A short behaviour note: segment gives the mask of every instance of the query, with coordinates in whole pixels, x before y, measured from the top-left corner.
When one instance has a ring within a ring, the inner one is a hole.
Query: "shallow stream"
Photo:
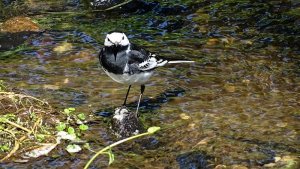
[[[91,117],[89,132],[83,137],[89,141],[92,148],[96,150],[117,140],[109,130],[110,113],[117,107],[121,105],[128,87],[114,82],[100,68],[97,57],[106,33],[115,29],[126,32],[131,41],[163,57],[195,60],[194,64],[171,65],[157,70],[152,79],[146,86],[145,96],[142,103],[140,117],[146,126],[160,126],[163,130],[149,138],[122,145],[115,150],[116,161],[108,168],[210,168],[227,166],[232,167],[264,168],[266,164],[275,163],[275,157],[288,158],[299,164],[300,94],[299,47],[295,43],[299,43],[299,17],[287,13],[300,7],[295,1],[290,4],[284,2],[252,3],[245,1],[211,1],[176,1],[176,5],[170,1],[162,1],[155,4],[147,3],[147,10],[124,8],[107,12],[82,13],[77,7],[65,5],[73,10],[68,13],[60,13],[62,11],[34,13],[29,16],[45,28],[44,32],[29,35],[22,50],[10,54],[4,53],[10,50],[2,51],[0,70],[0,78],[10,85],[38,98],[44,99],[58,109],[73,107]],[[93,153],[86,150],[76,155],[70,155],[61,149],[58,155],[43,157],[24,164],[16,163],[0,164],[1,168],[81,168]],[[139,86],[134,86],[128,100],[133,110],[138,98]],[[106,167],[108,158],[102,157],[96,161],[96,165]],[[0,38],[2,44],[7,35],[3,34]],[[276,163],[275,168],[284,167]]]

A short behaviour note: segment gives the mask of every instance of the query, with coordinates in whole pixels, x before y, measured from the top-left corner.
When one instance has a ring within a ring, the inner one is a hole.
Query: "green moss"
[[[3,52],[0,53],[0,60],[13,59],[21,57],[21,55],[19,53],[21,52],[35,49],[34,47],[30,46],[26,45],[28,44],[23,44],[21,45],[20,45],[17,47],[15,49]]]
[[[229,5],[239,4],[246,3],[250,3],[250,1],[248,0],[225,0],[218,2],[211,5],[210,8],[213,9],[225,7]]]
[[[197,16],[193,18],[193,21],[200,23],[207,23],[209,21],[210,17],[210,15],[206,13],[203,9],[198,9],[200,10],[197,10],[195,14],[197,15]]]
[[[289,15],[297,17],[300,17],[300,7],[297,7],[297,8],[289,10],[287,13]]]

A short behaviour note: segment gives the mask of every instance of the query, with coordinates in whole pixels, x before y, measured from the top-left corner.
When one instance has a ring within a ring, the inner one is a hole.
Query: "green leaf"
[[[72,107],[67,109],[69,109],[69,111],[75,111],[76,109]]]
[[[7,118],[2,116],[1,118],[0,116],[0,122],[2,123],[6,123],[8,119]]]
[[[148,128],[147,132],[151,134],[153,134],[159,130],[160,130],[160,127],[157,127],[156,126]]]
[[[66,149],[69,153],[76,153],[82,150],[80,146],[75,144],[71,144],[67,146]]]
[[[75,129],[72,127],[68,127],[68,133],[71,134],[75,134]]]
[[[76,110],[74,109],[76,108],[71,108],[73,107],[64,109],[64,114],[69,115]]]
[[[69,115],[70,114],[70,110],[68,109],[64,109],[64,114]]]
[[[35,112],[31,112],[30,114],[30,118],[32,118],[32,119],[36,118],[36,113]]]
[[[89,143],[86,143],[82,146],[85,148],[91,151],[91,147],[90,147]]]
[[[15,120],[16,119],[16,115],[9,113],[11,114],[6,114],[3,116],[2,117],[6,118],[8,120]]]
[[[4,144],[6,145],[0,145],[0,151],[5,152],[6,152],[10,149],[8,144]]]
[[[45,135],[41,134],[37,134],[36,137],[36,138],[39,142],[43,142],[45,139]]]
[[[65,130],[66,126],[66,124],[62,122],[60,122],[56,127],[56,128],[58,131],[62,131]]]
[[[111,149],[106,153],[108,153],[109,159],[109,165],[113,163],[115,158],[114,159],[114,155],[111,150]]]
[[[83,124],[82,123],[79,127],[79,129],[83,131],[88,130],[89,127],[87,125]]]
[[[85,120],[86,118],[85,114],[83,113],[81,113],[76,116],[81,120]]]

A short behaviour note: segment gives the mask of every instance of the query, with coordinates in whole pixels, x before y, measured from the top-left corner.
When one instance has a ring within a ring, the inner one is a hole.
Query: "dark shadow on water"
[[[271,149],[284,150],[288,150],[290,152],[296,153],[300,153],[300,149],[295,148],[290,146],[290,145],[283,143],[278,143],[270,141],[261,141],[256,139],[242,138],[235,138],[231,136],[222,136],[228,139],[230,139],[234,140],[251,144],[255,144],[260,146],[263,147],[269,147]]]
[[[139,113],[149,113],[157,110],[161,108],[162,104],[166,103],[172,100],[172,98],[177,97],[181,97],[184,95],[185,91],[184,89],[180,88],[176,88],[174,89],[170,89],[165,91],[154,98],[145,98],[141,100],[140,106]],[[108,108],[101,110],[95,112],[95,115],[104,117],[108,117],[112,116],[114,111],[115,111],[115,107],[108,107]],[[137,106],[137,102],[132,102],[126,105],[130,110],[134,111]]]
[[[24,43],[30,37],[34,35],[38,35],[42,33],[41,32],[25,31],[21,32],[11,33],[0,33],[0,52],[12,50],[16,48],[18,46]]]

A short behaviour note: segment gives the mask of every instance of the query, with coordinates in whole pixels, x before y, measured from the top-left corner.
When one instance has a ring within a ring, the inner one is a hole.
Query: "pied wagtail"
[[[155,55],[129,42],[128,38],[124,33],[120,32],[113,32],[106,35],[104,46],[100,52],[99,57],[100,63],[106,74],[110,77],[116,82],[129,85],[125,99],[123,105],[124,106],[126,105],[126,101],[132,84],[136,84],[141,85],[141,91],[136,111],[136,117],[138,112],[141,99],[145,89],[145,84],[149,79],[152,75],[154,70],[158,67],[164,66],[168,63],[191,63],[194,61],[184,61],[180,60],[176,61],[169,61],[164,59],[160,59]]]

